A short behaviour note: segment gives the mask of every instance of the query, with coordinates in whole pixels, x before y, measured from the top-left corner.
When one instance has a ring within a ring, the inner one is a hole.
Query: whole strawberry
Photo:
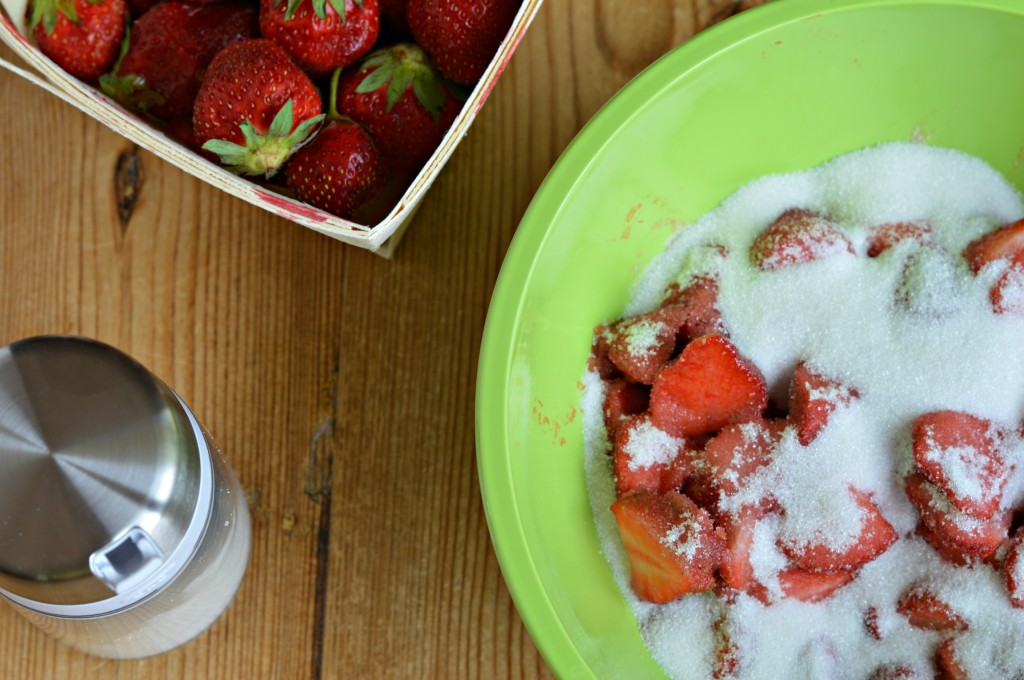
[[[28,10],[29,27],[36,42],[42,52],[68,73],[86,82],[95,83],[101,75],[109,70],[117,58],[125,30],[128,12],[125,0],[34,0]]]
[[[208,69],[195,101],[193,123],[196,139],[203,149],[220,157],[221,162],[238,174],[273,176],[300,144],[306,140],[323,118],[321,100],[311,80],[276,43],[262,38],[231,43],[215,56]]]
[[[441,73],[454,82],[467,85],[476,83],[485,70],[511,26],[519,7],[519,0],[408,0],[407,19],[415,40],[429,52]]]
[[[128,108],[165,120],[176,126],[183,119],[191,121],[194,102],[207,67],[216,54],[229,44],[258,35],[258,16],[255,7],[247,3],[232,1],[208,5],[198,5],[170,0],[155,5],[132,25],[127,51],[119,60],[113,72],[100,78],[100,85],[107,94]]]
[[[260,0],[260,27],[263,35],[281,45],[307,73],[316,79],[328,77],[335,69],[349,65],[368,52],[377,38],[380,30],[380,12],[378,0]]]
[[[368,133],[352,120],[341,118],[329,122],[311,142],[298,151],[286,167],[285,172],[288,184],[300,199],[347,220],[377,194],[383,186],[387,177],[381,153]]]
[[[459,112],[462,104],[453,97],[451,91],[424,51],[414,44],[401,44],[372,53],[358,68],[343,72],[338,89],[337,107],[343,113],[367,128],[382,150],[392,171],[402,175],[410,175],[418,171],[437,147]]]

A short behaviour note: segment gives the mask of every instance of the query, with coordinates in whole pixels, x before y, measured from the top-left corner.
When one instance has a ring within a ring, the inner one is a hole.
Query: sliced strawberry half
[[[917,628],[942,632],[957,631],[963,631],[967,629],[967,622],[932,590],[927,585],[918,583],[911,586],[897,602],[896,611],[907,619],[910,625]]]
[[[991,518],[999,508],[1009,471],[999,450],[999,437],[990,421],[964,412],[945,410],[920,415],[913,423],[912,434],[914,460],[926,478],[940,487],[955,507],[961,512],[983,519]]]
[[[686,310],[674,305],[622,320],[609,330],[608,358],[631,380],[650,385],[675,351],[677,334],[685,322]]]
[[[591,354],[588,360],[588,369],[596,373],[604,380],[616,379],[622,374],[608,356],[609,348],[609,340],[607,327],[603,324],[596,327],[592,342]]]
[[[1024,554],[1024,533],[1019,529],[1009,542],[1005,560],[1002,569],[1010,602],[1014,608],[1024,608]]]
[[[712,334],[728,335],[718,307],[718,282],[710,276],[698,276],[691,280],[685,288],[680,288],[674,283],[665,302],[666,307],[670,306],[678,308],[678,317],[682,320],[681,331],[689,341],[705,335]]]
[[[1012,264],[1024,266],[1024,218],[1015,222],[1003,226],[983,236],[969,244],[963,251],[963,255],[973,272],[977,273],[988,264],[1001,259],[1007,260]]]
[[[933,531],[922,522],[916,527],[916,533],[924,539],[939,555],[943,560],[956,566],[967,566],[973,563],[976,558],[972,555],[966,553],[943,537]]]
[[[609,440],[614,442],[623,423],[632,416],[647,411],[649,399],[649,390],[646,386],[636,383],[631,383],[624,380],[610,380],[605,383],[605,393],[603,409],[604,422]]]
[[[923,245],[933,243],[934,239],[931,228],[926,224],[911,222],[884,223],[874,228],[868,238],[868,256],[874,258],[900,243],[909,240],[915,241]]]
[[[825,217],[804,209],[794,208],[785,211],[763,232],[756,238],[751,247],[751,259],[754,265],[765,271],[769,271],[809,262],[842,253],[854,253],[852,244],[836,224]]]
[[[998,512],[990,519],[980,519],[958,511],[949,500],[941,489],[931,483],[922,475],[914,473],[908,476],[905,482],[905,489],[908,497],[917,510],[924,525],[938,536],[946,544],[967,555],[984,558],[989,557],[1007,537],[1010,526],[1011,517],[1009,513]]]
[[[705,458],[721,492],[727,496],[737,493],[750,475],[771,462],[773,453],[787,425],[785,421],[756,419],[743,423],[729,425],[723,428],[705,445]]]
[[[753,591],[758,595],[764,589],[763,585],[756,582],[750,557],[754,539],[756,524],[767,514],[761,506],[746,506],[738,511],[724,514],[720,519],[719,525],[725,532],[725,550],[719,572],[724,584],[737,591]]]
[[[821,573],[804,570],[797,567],[790,567],[779,572],[779,582],[784,596],[806,602],[818,602],[828,598],[836,591],[854,580],[854,573],[843,571],[832,573]]]
[[[897,532],[885,518],[867,494],[855,489],[849,489],[861,514],[859,534],[852,540],[839,540],[840,548],[827,542],[817,543],[809,543],[779,540],[779,548],[799,567],[808,571],[820,573],[830,573],[855,570],[879,556],[895,543],[898,537]]]
[[[847,405],[860,396],[857,390],[844,384],[838,380],[814,369],[809,368],[802,360],[796,367],[791,384],[789,399],[789,417],[797,429],[798,439],[803,446],[809,445],[826,425],[832,412],[841,406]]]
[[[645,488],[636,488],[611,505],[629,560],[633,590],[641,600],[662,604],[674,600],[686,594],[705,591],[714,586],[714,571],[720,565],[725,540],[714,530],[709,514],[684,495],[674,492],[659,495]]]
[[[677,359],[661,371],[654,383],[651,395],[651,413],[658,427],[676,436],[690,437],[714,432],[732,423],[740,422],[760,416],[767,405],[768,396],[766,383],[759,370],[742,356],[733,344],[722,336],[716,334],[702,337],[688,344]]]
[[[613,467],[617,496],[621,496],[638,487],[643,487],[658,493],[664,493],[670,490],[678,491],[686,480],[694,463],[687,440],[672,437],[654,427],[648,414],[643,414],[634,417],[621,428],[615,442],[613,453]]]
[[[947,639],[939,645],[936,655],[936,659],[940,673],[938,677],[944,680],[971,680],[971,678],[962,665],[958,658],[958,654],[955,645],[956,637]]]

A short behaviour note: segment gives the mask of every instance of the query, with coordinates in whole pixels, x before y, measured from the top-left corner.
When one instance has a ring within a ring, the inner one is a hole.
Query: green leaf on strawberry
[[[425,110],[431,115],[436,122],[439,118],[447,100],[444,83],[425,52],[412,44],[383,50],[369,56],[360,67],[360,72],[371,71],[356,88],[356,93],[365,94],[374,92],[386,86],[386,111],[390,111],[411,83],[416,97]]]
[[[41,21],[47,35],[52,34],[56,27],[59,15],[63,15],[67,20],[76,25],[80,23],[74,4],[74,0],[35,0],[31,6],[31,13],[29,19],[29,27],[33,30]]]
[[[319,20],[326,20],[326,7],[328,2],[340,19],[341,23],[345,23],[346,17],[346,0],[311,0],[311,2],[314,13]],[[285,20],[290,20],[304,0],[288,0],[288,3],[285,14]],[[361,8],[363,7],[363,0],[354,0],[355,4]],[[276,0],[275,6],[279,5],[279,0]]]
[[[248,119],[239,124],[244,140],[244,145],[221,139],[212,139],[203,144],[202,148],[207,151],[216,154],[229,171],[243,175],[262,175],[267,179],[271,178],[300,144],[306,140],[325,116],[321,114],[305,120],[292,130],[293,120],[293,104],[290,99],[276,114],[265,134],[259,133]]]
[[[117,60],[109,73],[100,76],[99,83],[101,90],[108,96],[129,109],[142,113],[152,120],[160,122],[159,118],[153,115],[151,111],[165,103],[165,98],[150,87],[146,79],[142,75],[134,73],[120,74],[120,69],[130,45],[130,26],[126,25],[125,33]]]

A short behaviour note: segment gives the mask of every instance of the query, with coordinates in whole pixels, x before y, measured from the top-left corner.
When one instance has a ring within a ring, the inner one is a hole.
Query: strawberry
[[[837,225],[821,215],[799,208],[792,208],[784,212],[763,232],[755,239],[750,249],[751,262],[763,271],[771,271],[809,262],[841,253],[854,253],[852,244]]]
[[[671,306],[622,320],[611,327],[608,332],[609,344],[608,357],[630,380],[646,384],[652,384],[675,350],[677,334],[683,320],[678,313],[680,308]]]
[[[998,314],[1007,313],[1024,318],[1024,266],[1015,264],[1003,273],[990,290],[990,300],[994,311]]]
[[[881,513],[865,492],[850,488],[850,492],[861,512],[860,531],[853,541],[843,548],[837,548],[827,543],[801,543],[779,540],[779,548],[799,567],[810,572],[827,573],[855,570],[879,556],[895,543],[898,537],[896,531]]]
[[[857,390],[842,383],[838,380],[808,367],[804,362],[800,362],[795,369],[790,389],[789,402],[789,417],[797,429],[798,439],[803,446],[809,445],[826,425],[831,413],[841,406],[847,405],[859,397]]]
[[[621,377],[621,372],[608,357],[610,346],[610,339],[607,327],[603,323],[595,328],[593,337],[591,354],[588,360],[588,370],[595,372],[604,380],[608,380]]]
[[[227,2],[210,5],[198,5],[172,0],[165,0],[141,16],[132,26],[126,49],[111,72],[100,78],[100,86],[106,94],[128,108],[176,124],[191,120],[195,99],[207,67],[217,53],[229,44],[259,35],[256,9],[245,2]]]
[[[285,171],[288,185],[294,190],[298,198],[344,219],[349,219],[381,190],[387,178],[382,154],[366,130],[352,120],[338,119],[329,122],[310,143],[302,147],[287,164]]]
[[[707,510],[714,518],[718,513],[719,490],[710,466],[706,460],[703,450],[697,449],[690,452],[691,457],[689,474],[683,485],[682,490],[685,495],[691,499],[700,507]]]
[[[933,244],[934,238],[931,228],[926,224],[911,222],[897,222],[895,223],[885,223],[874,228],[868,238],[868,256],[874,258],[903,241],[912,240],[924,245]]]
[[[377,39],[380,28],[380,11],[378,0],[260,0],[259,22],[263,36],[277,43],[287,51],[301,68],[316,79],[326,78],[335,70],[352,64],[370,50]]]
[[[725,550],[719,572],[724,583],[734,590],[760,593],[764,587],[754,577],[750,554],[754,539],[754,532],[757,524],[767,512],[760,505],[754,506],[745,506],[738,511],[724,514],[720,519],[720,525],[725,531]]]
[[[896,606],[896,611],[907,619],[911,626],[922,629],[942,632],[957,631],[963,631],[967,629],[967,622],[935,593],[922,583],[913,584],[901,597]]]
[[[670,490],[678,491],[689,475],[692,460],[686,440],[674,438],[656,429],[651,423],[649,414],[633,417],[619,432],[613,450],[613,468],[618,498],[636,487],[644,487],[658,493],[664,493]]]
[[[270,40],[256,39],[232,43],[219,52],[211,62],[196,99],[193,119],[196,138],[204,150],[215,154],[235,173],[272,177],[323,118],[320,98],[312,82],[293,62],[285,51]]]
[[[32,0],[28,12],[28,26],[40,50],[66,72],[86,82],[95,83],[101,75],[109,70],[117,58],[122,40],[125,33],[128,10],[125,0]]]
[[[939,555],[943,560],[956,566],[966,566],[972,564],[975,559],[973,555],[964,552],[945,537],[938,534],[933,531],[922,522],[916,526],[915,532],[927,542]]]
[[[990,519],[979,519],[958,511],[940,489],[931,483],[922,475],[916,473],[908,476],[905,481],[905,490],[908,497],[917,510],[924,525],[941,539],[943,543],[971,556],[985,558],[991,555],[1007,537],[1011,518],[1009,513],[998,512]]]
[[[716,333],[727,337],[727,330],[718,307],[718,282],[713,278],[706,276],[695,277],[685,288],[679,288],[678,284],[673,284],[663,307],[677,307],[680,312],[677,317],[681,320],[681,331],[690,341],[705,335]]]
[[[400,44],[374,52],[359,65],[343,74],[339,86],[337,104],[339,110],[368,129],[384,153],[391,170],[400,175],[413,175],[421,168],[439,145],[461,109],[461,102],[456,99],[426,53],[418,45]]]
[[[944,680],[971,680],[971,678],[962,666],[958,658],[957,651],[955,645],[956,638],[949,638],[942,642],[939,646],[937,650],[936,658],[940,673],[938,677]]]
[[[714,680],[723,680],[738,677],[741,669],[741,656],[736,641],[734,626],[725,616],[718,618],[713,626],[713,631],[715,647],[715,657],[712,669],[712,676]]]
[[[511,27],[519,7],[518,0],[409,0],[407,8],[408,23],[415,39],[433,58],[442,74],[454,82],[466,85],[473,85],[479,80]]]
[[[869,680],[925,680],[925,677],[910,667],[898,665],[886,665],[878,668],[874,671]]]
[[[713,573],[721,559],[725,540],[714,530],[708,513],[698,507],[687,496],[671,491],[661,496],[641,486],[617,500],[611,507],[629,559],[632,589],[641,600],[662,604],[674,600],[686,594],[706,591],[714,585]]]
[[[863,615],[863,622],[866,630],[871,637],[875,640],[881,640],[882,638],[877,608],[873,606],[868,606]]]
[[[1009,542],[1007,554],[1002,569],[1010,602],[1013,607],[1024,608],[1024,554],[1024,532],[1018,530],[1014,536]]]
[[[778,443],[786,426],[785,421],[777,421],[756,419],[745,423],[729,425],[723,428],[705,445],[705,457],[719,489],[727,496],[737,493],[742,487],[746,479],[761,467],[769,464],[775,447]]]
[[[767,406],[767,386],[759,370],[740,355],[735,346],[722,336],[717,334],[702,337],[688,344],[677,359],[662,370],[654,382],[651,394],[651,411],[655,425],[675,436],[688,437],[714,432],[729,424],[751,419],[759,416]]]
[[[609,441],[614,441],[623,422],[631,416],[647,411],[649,396],[648,388],[642,385],[621,380],[610,380],[605,383],[604,416],[604,423]]]
[[[833,573],[823,573],[807,571],[796,567],[789,567],[779,572],[779,582],[784,596],[806,602],[818,602],[828,598],[837,590],[851,582],[854,577],[853,573],[848,571],[841,571]]]
[[[963,254],[973,272],[978,273],[985,265],[998,260],[1007,260],[1013,265],[1024,266],[1024,218],[1015,222],[1003,226],[975,240],[964,249]]]
[[[913,454],[915,463],[927,479],[940,487],[950,501],[959,511],[981,519],[991,518],[999,507],[1010,470],[999,451],[999,436],[990,421],[966,413],[946,410],[928,413],[918,417],[912,425]]]

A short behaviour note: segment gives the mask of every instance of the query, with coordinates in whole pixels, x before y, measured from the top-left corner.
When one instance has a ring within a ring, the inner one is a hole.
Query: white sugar
[[[957,641],[971,677],[1011,677],[1024,671],[1024,611],[1010,606],[1000,572],[985,564],[962,569],[941,561],[933,549],[913,534],[919,516],[903,492],[902,479],[912,468],[910,425],[919,414],[942,409],[964,410],[1015,431],[1024,412],[1024,318],[993,312],[988,290],[1006,273],[1006,266],[990,266],[974,277],[958,254],[978,236],[1024,216],[1020,195],[984,162],[955,151],[914,144],[887,144],[848,154],[807,172],[764,178],[744,187],[690,227],[682,228],[637,282],[625,316],[649,311],[658,305],[670,283],[687,281],[697,273],[715,272],[719,280],[718,306],[735,345],[765,374],[775,403],[785,405],[794,366],[802,359],[861,395],[831,413],[827,426],[810,445],[802,448],[789,428],[771,461],[750,475],[739,493],[722,503],[731,510],[771,492],[784,510],[757,523],[750,556],[754,575],[777,601],[770,607],[742,594],[728,614],[742,630],[741,678],[813,677],[834,667],[842,677],[865,678],[883,664],[899,664],[928,675],[941,634],[912,628],[894,607],[914,582],[927,581],[971,627]],[[616,581],[633,609],[650,651],[672,678],[709,678],[714,652],[712,626],[722,607],[712,595],[689,596],[663,607],[640,602],[630,591],[628,565],[608,506],[615,500],[601,418],[600,380],[589,374],[583,406],[588,481],[597,529]],[[845,546],[858,535],[862,511],[848,491],[851,487],[867,494],[901,536],[891,548],[859,571],[857,579],[817,604],[782,598],[777,573],[789,563],[776,544],[778,537]],[[812,262],[765,272],[750,265],[749,245],[780,213],[794,206],[827,215],[853,244],[856,255],[841,252]],[[897,221],[930,225],[940,249],[907,239],[872,259],[865,254],[872,227]],[[1024,443],[1011,431],[1001,449],[1012,471],[1005,487],[1003,508],[1024,502]],[[966,495],[976,492],[967,451],[937,451]],[[1024,303],[1024,277],[1008,278],[1002,289],[1005,308]],[[933,500],[969,531],[972,520],[938,496]],[[863,619],[870,606],[882,640],[871,638]]]
[[[671,436],[654,426],[649,419],[644,419],[631,428],[629,437],[624,449],[630,458],[628,468],[634,471],[661,463],[667,463],[675,458],[684,442],[680,439]]]
[[[640,319],[628,324],[625,333],[625,339],[629,353],[638,357],[648,356],[659,346],[659,336],[666,330],[666,324],[662,322]]]

